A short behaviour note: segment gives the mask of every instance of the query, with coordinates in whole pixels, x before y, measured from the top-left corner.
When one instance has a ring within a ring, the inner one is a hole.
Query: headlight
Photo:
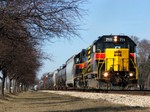
[[[106,72],[102,75],[104,75],[104,77],[108,77],[109,74]]]
[[[129,76],[132,77],[133,77],[133,73],[129,73]]]
[[[114,36],[114,42],[117,42],[118,41],[118,37],[116,36]]]

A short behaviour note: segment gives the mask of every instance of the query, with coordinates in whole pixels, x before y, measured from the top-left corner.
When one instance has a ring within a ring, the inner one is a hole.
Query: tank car
[[[58,69],[53,72],[51,73],[48,73],[48,78],[47,82],[49,86],[48,90],[49,89],[57,89],[56,78],[56,77],[58,73]]]
[[[75,66],[75,56],[77,55],[74,55],[66,61],[66,85],[67,89],[69,87],[74,87],[74,83],[75,71],[74,64]]]
[[[58,68],[58,71],[55,75],[55,79],[56,83],[55,88],[58,89],[65,89],[66,87],[66,65],[65,64],[61,66],[59,70]]]
[[[57,80],[56,82],[56,77],[58,74],[58,69],[56,69],[53,73],[52,82],[52,86],[53,84],[52,89],[56,89],[57,87],[57,83],[56,85]]]
[[[47,89],[53,89],[54,86],[53,73],[48,73],[46,77],[44,77],[48,79],[45,79],[46,83],[47,87],[46,85]]]

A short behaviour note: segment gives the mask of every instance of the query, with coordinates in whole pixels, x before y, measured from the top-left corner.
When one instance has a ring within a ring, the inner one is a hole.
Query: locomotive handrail
[[[134,63],[133,59],[130,58],[130,59],[134,66],[134,68],[136,68],[136,64]]]
[[[130,58],[130,59],[133,64],[136,71],[136,75],[137,73],[136,78],[138,78],[138,70],[136,66],[136,64],[133,60],[133,59]]]
[[[99,70],[100,72],[104,63],[105,63],[103,59],[101,63],[100,60],[98,62],[98,68],[101,68],[98,70],[98,74],[97,74],[99,79],[100,79]],[[101,64],[101,67],[100,65]]]
[[[116,61],[116,59],[112,58],[107,58],[106,61],[106,63],[110,61],[112,61],[113,61],[113,66],[112,64],[113,69],[114,67],[119,65],[120,66],[120,64],[114,64],[114,61]],[[125,68],[124,67],[125,60],[127,63],[128,59],[129,58],[122,58],[121,62],[122,60],[122,66],[120,67]],[[107,64],[106,67],[107,69]],[[110,59],[111,59],[112,60],[110,60]]]

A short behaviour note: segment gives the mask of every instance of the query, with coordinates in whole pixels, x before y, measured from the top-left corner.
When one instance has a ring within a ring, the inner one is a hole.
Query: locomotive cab
[[[135,56],[135,49],[136,45],[129,37],[125,36],[102,36],[104,43],[102,47],[104,48],[102,50],[105,55],[104,60],[104,64],[99,64],[99,68],[98,68],[100,80],[106,82],[110,83],[115,86],[120,86],[124,87],[128,85],[129,83],[136,84],[137,82],[138,77],[138,73]]]

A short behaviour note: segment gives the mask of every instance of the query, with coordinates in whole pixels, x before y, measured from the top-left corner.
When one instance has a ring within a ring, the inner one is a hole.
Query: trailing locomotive
[[[66,88],[70,87],[77,88],[86,88],[91,89],[89,88],[102,89],[111,89],[114,87],[119,87],[124,88],[130,85],[134,86],[135,85],[137,84],[138,76],[138,70],[136,60],[136,45],[133,40],[128,37],[129,36],[121,35],[106,35],[99,37],[98,40],[94,41],[92,45],[91,45],[86,49],[84,49],[79,53],[73,56],[69,59],[66,62],[65,67],[64,65],[65,71],[65,82],[63,81],[63,87],[65,83]],[[61,84],[61,82],[58,83]]]

